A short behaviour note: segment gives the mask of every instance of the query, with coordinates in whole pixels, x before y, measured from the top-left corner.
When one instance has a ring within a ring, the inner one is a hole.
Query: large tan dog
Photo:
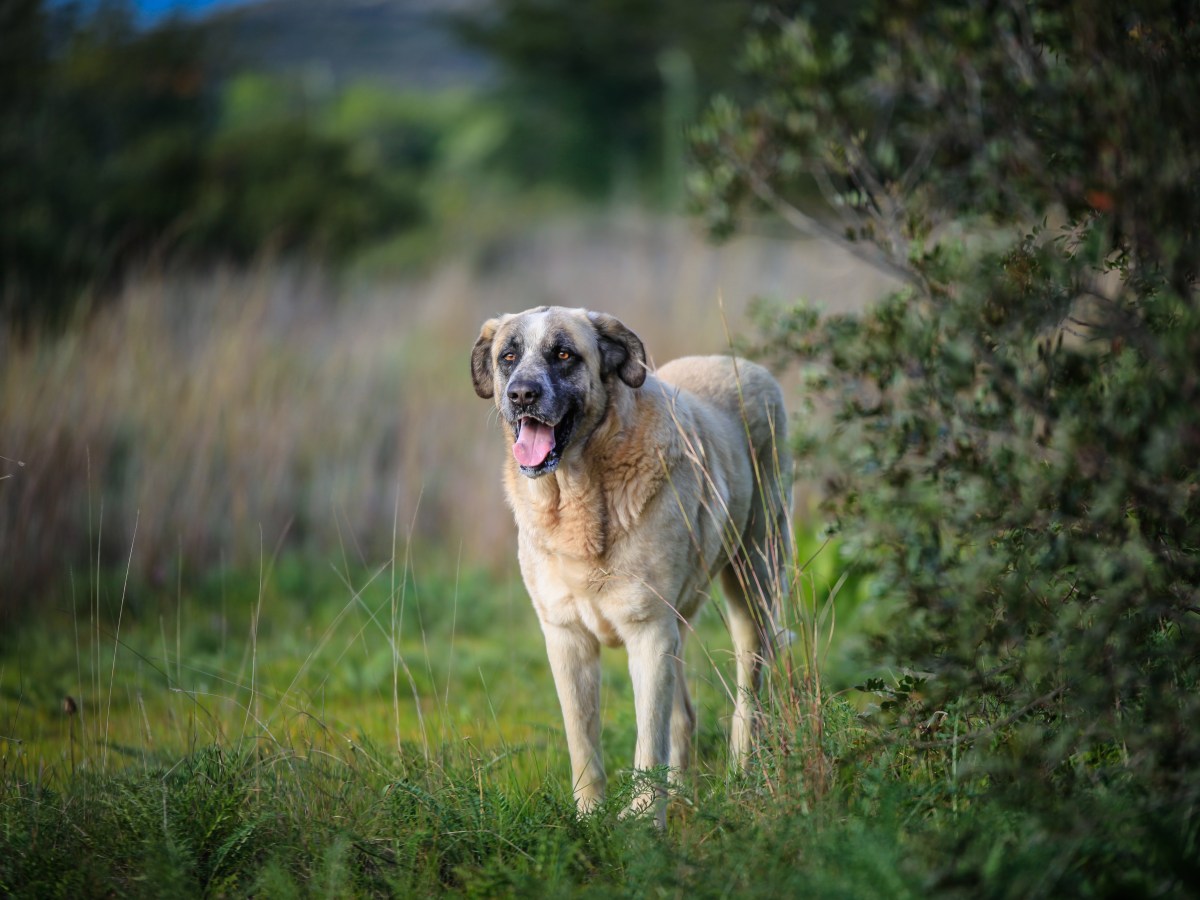
[[[471,355],[475,392],[496,402],[511,450],[504,472],[506,490],[519,530],[519,558],[523,576],[540,620],[565,723],[577,805],[586,812],[604,795],[606,780],[600,749],[600,645],[627,646],[638,726],[633,766],[642,771],[669,764],[673,773],[686,767],[696,722],[680,661],[684,638],[713,578],[720,573],[728,600],[728,621],[736,652],[737,690],[731,738],[731,761],[744,766],[752,739],[754,706],[763,661],[777,632],[772,599],[787,589],[789,478],[776,448],[784,444],[786,422],[780,387],[765,369],[747,361],[721,356],[681,358],[649,374],[642,341],[615,317],[581,309],[543,307],[486,321]],[[653,806],[657,823],[665,824],[665,794],[660,784],[635,799],[636,811]]]

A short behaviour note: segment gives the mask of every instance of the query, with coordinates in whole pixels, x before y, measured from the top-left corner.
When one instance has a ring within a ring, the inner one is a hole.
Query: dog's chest
[[[583,624],[602,644],[612,647],[622,645],[621,626],[627,611],[622,608],[610,609],[614,599],[604,588],[603,574],[595,571],[586,572],[565,572],[569,577],[563,581],[568,586],[568,593],[561,594],[557,609],[547,611],[550,616],[561,618],[568,625],[573,621]]]
[[[549,482],[529,491],[529,485],[517,482],[513,505],[518,525],[524,539],[546,556],[576,561],[586,568],[602,565],[609,548],[611,517],[603,488],[589,479],[579,481]]]
[[[602,643],[611,647],[620,646],[630,621],[645,617],[645,611],[638,608],[638,602],[627,588],[627,581],[604,569],[587,562],[542,554],[535,550],[522,553],[522,568],[529,591],[540,618],[544,623],[571,628],[582,626]]]

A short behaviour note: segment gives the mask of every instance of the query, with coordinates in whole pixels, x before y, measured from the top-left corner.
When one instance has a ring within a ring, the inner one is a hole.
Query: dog
[[[485,321],[471,355],[472,380],[478,396],[495,401],[510,451],[504,466],[505,492],[517,523],[520,568],[541,625],[564,720],[578,810],[588,813],[604,796],[607,782],[600,747],[600,645],[627,647],[636,713],[635,769],[643,772],[667,766],[673,778],[687,767],[696,721],[681,665],[684,640],[714,577],[720,576],[728,602],[728,624],[735,649],[737,690],[730,739],[730,763],[745,768],[752,749],[756,703],[762,669],[777,635],[776,600],[788,590],[790,478],[778,449],[786,445],[786,415],[780,386],[762,366],[729,356],[684,357],[650,372],[643,342],[616,317],[595,311],[545,306]],[[666,825],[666,787],[657,781],[641,789],[627,812],[653,810],[656,825]]]

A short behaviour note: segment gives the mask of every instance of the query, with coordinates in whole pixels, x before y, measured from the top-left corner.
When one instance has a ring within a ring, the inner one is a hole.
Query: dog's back
[[[735,423],[736,429],[747,441],[752,452],[756,480],[789,482],[780,468],[783,458],[778,451],[786,448],[786,412],[781,388],[771,374],[758,364],[733,356],[684,356],[660,367],[655,374],[660,381],[685,390],[714,407]]]

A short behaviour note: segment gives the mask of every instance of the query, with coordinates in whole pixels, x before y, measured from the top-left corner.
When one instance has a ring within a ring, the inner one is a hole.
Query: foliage
[[[135,33],[129,13],[114,4],[102,4],[84,25],[75,6],[50,7],[40,0],[23,0],[6,6],[4,66],[0,80],[0,201],[6,212],[0,223],[0,311],[23,318],[38,312],[51,317],[61,313],[62,289],[77,290],[83,283],[112,277],[119,260],[166,229],[186,203],[201,168],[198,147],[206,111],[203,70],[197,47],[186,32],[171,25],[142,37]]]
[[[271,75],[235,68],[222,28],[170,17],[150,28],[139,27],[125,0],[84,3],[19,0],[4,7],[0,33],[0,199],[7,213],[0,223],[0,316],[18,323],[62,322],[78,308],[82,294],[104,301],[133,269],[180,263],[191,269],[270,254],[387,268],[389,258],[408,268],[428,255],[446,221],[470,230],[489,201],[507,208],[483,215],[511,222],[513,208],[544,202],[548,194],[604,196],[619,187],[640,196],[659,187],[669,205],[680,195],[684,122],[694,113],[699,98],[734,80],[733,51],[749,9],[743,3],[711,0],[699,16],[691,4],[525,2],[521,0],[457,16],[457,33],[493,55],[510,74],[501,91],[467,97],[451,90],[414,95],[364,82],[343,84],[292,69]]]
[[[914,675],[892,691],[910,714],[891,718],[886,739],[949,754],[1049,830],[1086,836],[1117,809],[1129,833],[1160,847],[1146,891],[1177,890],[1194,871],[1200,789],[1200,491],[1195,464],[1200,448],[1200,296],[1200,118],[1191,99],[1200,94],[1200,21],[1184,5],[1044,2],[970,7],[942,2],[875,3],[868,0],[829,11],[807,4],[768,16],[747,47],[759,91],[745,107],[717,101],[696,131],[697,195],[715,229],[729,230],[753,199],[806,230],[837,234],[905,281],[905,287],[866,315],[820,317],[808,308],[764,313],[768,350],[805,363],[813,389],[831,402],[832,425],[800,437],[803,467],[827,481],[827,515],[878,574],[876,584],[894,613],[878,647],[882,659]],[[811,182],[823,190],[829,208],[809,213],[790,202]],[[1120,872],[1120,852],[1105,864]]]
[[[134,266],[150,258],[199,262],[251,259],[265,250],[342,261],[372,242],[420,226],[428,217],[421,181],[437,164],[443,138],[458,121],[408,109],[398,102],[372,104],[378,118],[347,119],[346,109],[370,94],[365,89],[318,97],[285,80],[252,75],[230,78],[202,29],[171,18],[147,31],[136,27],[131,10],[122,3],[100,3],[87,13],[76,6],[23,0],[6,7],[3,32],[5,66],[0,71],[0,199],[6,211],[0,223],[0,314],[21,323],[61,320],[71,313],[85,288],[104,295]]]
[[[751,7],[735,0],[705,0],[700,4],[678,0],[650,4],[627,0],[502,0],[488,16],[460,17],[457,28],[466,39],[498,59],[508,76],[499,101],[512,112],[513,125],[501,155],[507,166],[529,184],[555,179],[592,194],[604,194],[624,180],[653,185],[655,176],[669,176],[674,160],[664,158],[699,100],[735,81],[734,58]]]
[[[355,160],[353,146],[315,132],[302,122],[288,122],[215,137],[207,158],[210,174],[197,197],[187,240],[205,249],[217,249],[240,260],[250,260],[268,244],[286,250],[302,247],[337,259],[346,257],[366,239],[421,222],[424,213],[412,176],[391,177],[384,168]]]

